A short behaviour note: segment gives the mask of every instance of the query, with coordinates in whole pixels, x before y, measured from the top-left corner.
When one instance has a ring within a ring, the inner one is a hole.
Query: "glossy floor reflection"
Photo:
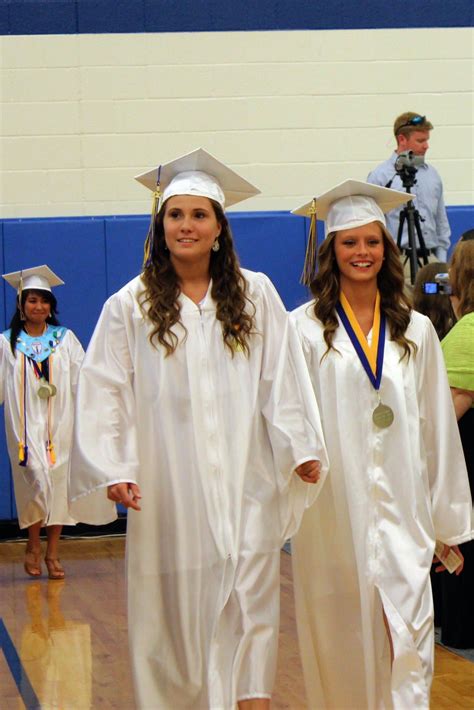
[[[48,581],[43,563],[43,576],[38,579],[28,578],[22,569],[24,543],[0,543],[0,618],[3,622],[0,632],[0,642],[3,652],[0,656],[1,708],[29,708],[76,710],[92,708],[130,710],[134,707],[128,660],[127,635],[125,612],[124,557],[124,538],[101,539],[91,538],[86,540],[67,540],[61,542],[61,559],[66,572],[65,581]]]
[[[128,657],[124,567],[124,537],[117,536],[112,538],[69,539],[61,542],[61,559],[66,572],[65,581],[48,581],[44,568],[42,579],[28,578],[23,569],[24,543],[0,542],[0,658],[0,709],[25,710],[135,710]],[[281,627],[278,675],[272,706],[273,710],[306,710],[296,636],[290,556],[282,551],[281,600]],[[437,646],[436,651],[436,671],[433,689],[431,710],[462,708],[474,709],[474,664]],[[341,663],[348,662],[341,648]]]

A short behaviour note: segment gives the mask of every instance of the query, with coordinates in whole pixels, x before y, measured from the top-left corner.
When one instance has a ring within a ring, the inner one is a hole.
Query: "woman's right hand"
[[[107,491],[107,495],[108,499],[121,504],[127,508],[131,508],[140,512],[141,508],[138,503],[141,498],[140,488],[137,484],[129,482],[124,482],[108,486]]]

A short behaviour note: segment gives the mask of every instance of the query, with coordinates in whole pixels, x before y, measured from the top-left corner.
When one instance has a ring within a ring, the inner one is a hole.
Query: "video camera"
[[[396,172],[400,178],[405,189],[411,188],[416,182],[415,175],[419,166],[424,164],[424,156],[416,156],[412,150],[400,152],[398,155],[395,162],[395,168]]]
[[[424,156],[419,156],[414,154],[413,150],[407,150],[399,153],[395,162],[395,170],[399,173],[408,168],[412,168],[415,172],[419,166],[424,164],[425,162]]]
[[[452,288],[449,282],[449,277],[448,273],[439,273],[435,275],[433,282],[423,282],[422,286],[422,290],[423,294],[430,295],[442,294],[443,295],[452,295]]]

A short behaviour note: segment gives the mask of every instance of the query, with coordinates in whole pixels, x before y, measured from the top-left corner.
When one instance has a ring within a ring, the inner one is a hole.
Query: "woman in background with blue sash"
[[[312,217],[313,236],[316,218],[326,220],[326,237],[318,252],[318,270],[315,274],[315,241],[310,239],[304,276],[314,298],[293,313],[318,401],[330,463],[330,473],[317,501],[307,512],[293,542],[297,618],[309,708],[346,708],[366,710],[428,708],[433,669],[434,637],[430,573],[436,541],[441,541],[443,560],[451,548],[471,538],[471,504],[468,481],[440,345],[430,319],[413,311],[403,291],[403,270],[395,244],[386,227],[384,213],[410,199],[411,195],[349,180],[294,212]]]
[[[0,403],[5,403],[5,424],[8,450],[11,464],[19,526],[28,529],[28,540],[25,555],[24,568],[29,576],[38,577],[42,574],[40,537],[41,527],[46,526],[47,543],[45,561],[49,579],[63,579],[65,574],[58,557],[58,547],[62,526],[76,524],[67,511],[67,477],[71,447],[75,391],[80,367],[84,353],[79,341],[71,331],[60,325],[56,317],[57,301],[50,288],[65,283],[44,265],[6,274],[2,277],[18,292],[16,308],[8,330],[0,337]]]

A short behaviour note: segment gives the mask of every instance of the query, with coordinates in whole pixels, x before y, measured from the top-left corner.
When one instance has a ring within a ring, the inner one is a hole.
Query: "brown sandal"
[[[40,555],[41,554],[40,550],[36,551],[30,550],[27,547],[25,553],[24,566],[25,572],[32,577],[40,577],[42,572],[41,568]]]
[[[65,576],[65,572],[60,563],[60,559],[45,557],[45,563],[47,567],[48,573],[48,578],[51,580],[62,580]]]

